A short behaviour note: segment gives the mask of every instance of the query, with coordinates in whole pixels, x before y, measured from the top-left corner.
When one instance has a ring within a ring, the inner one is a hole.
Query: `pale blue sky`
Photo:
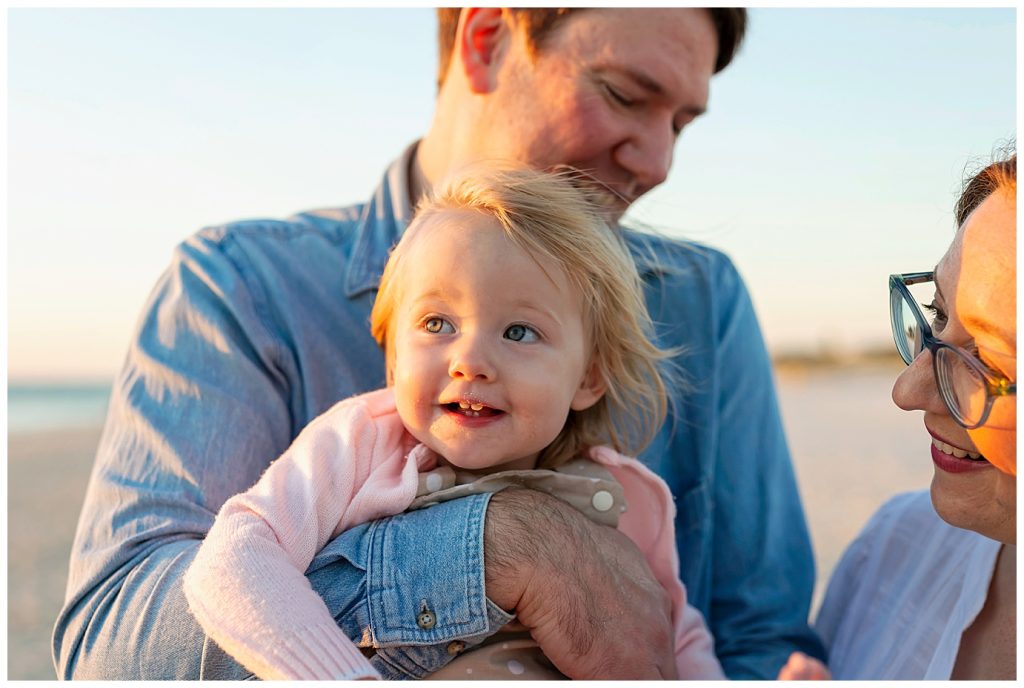
[[[427,128],[432,113],[435,55],[433,11],[425,9],[364,10],[12,9],[8,11],[8,362],[11,379],[74,378],[109,379],[118,368],[141,308],[176,243],[202,226],[240,218],[286,216],[306,208],[345,204],[368,198],[388,162]],[[713,81],[709,114],[684,132],[669,181],[638,204],[630,215],[667,233],[697,239],[728,251],[747,280],[772,350],[843,342],[885,343],[888,337],[886,275],[931,267],[954,234],[951,206],[966,164],[987,159],[994,145],[1016,135],[1015,10],[753,9],[747,41],[735,63]]]

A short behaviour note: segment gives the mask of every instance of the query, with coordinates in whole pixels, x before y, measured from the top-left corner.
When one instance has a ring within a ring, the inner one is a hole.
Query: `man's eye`
[[[454,333],[454,329],[453,325],[443,318],[435,317],[425,320],[423,327],[426,332],[433,334],[450,334]]]
[[[629,107],[635,104],[635,101],[625,96],[619,91],[608,84],[604,84],[604,88],[607,94],[617,103],[625,107]]]
[[[531,342],[538,341],[540,337],[536,330],[528,326],[520,324],[515,324],[508,327],[504,333],[504,337],[510,340],[518,342]]]

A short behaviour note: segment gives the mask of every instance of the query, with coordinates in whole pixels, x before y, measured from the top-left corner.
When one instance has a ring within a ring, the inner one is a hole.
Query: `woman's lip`
[[[938,468],[949,473],[962,473],[993,468],[991,464],[983,460],[974,460],[967,458],[959,458],[942,452],[933,442],[930,446],[931,454],[933,461]]]

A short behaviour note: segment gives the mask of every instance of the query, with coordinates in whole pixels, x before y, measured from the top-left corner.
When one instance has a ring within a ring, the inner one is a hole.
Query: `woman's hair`
[[[667,403],[666,387],[658,366],[674,352],[661,350],[650,341],[653,326],[645,305],[640,278],[622,239],[603,221],[598,206],[577,183],[582,177],[574,171],[539,172],[521,167],[477,166],[450,179],[419,204],[412,226],[392,252],[385,267],[371,317],[372,334],[386,351],[389,384],[393,369],[393,319],[399,302],[402,262],[417,234],[414,228],[428,218],[452,210],[474,210],[496,218],[508,239],[535,258],[544,257],[559,265],[582,298],[584,328],[589,346],[588,368],[594,364],[607,388],[601,400],[583,411],[570,410],[564,429],[539,457],[538,466],[551,468],[584,453],[589,447],[606,443],[625,455],[636,456],[649,444],[665,419]]]
[[[1001,189],[1007,190],[1012,193],[1016,193],[1016,161],[1015,144],[1011,142],[994,156],[996,160],[989,164],[972,176],[965,182],[959,198],[955,206],[955,214],[957,227],[962,226],[970,214],[988,198],[994,192]]]

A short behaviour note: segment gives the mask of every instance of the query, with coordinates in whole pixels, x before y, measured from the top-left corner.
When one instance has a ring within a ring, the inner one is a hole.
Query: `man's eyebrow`
[[[655,79],[646,73],[628,66],[610,65],[599,65],[594,70],[599,73],[616,72],[630,79],[639,86],[653,95],[660,96],[666,95],[665,88]],[[694,106],[685,106],[680,109],[695,116],[703,115],[706,111],[706,107]]]

